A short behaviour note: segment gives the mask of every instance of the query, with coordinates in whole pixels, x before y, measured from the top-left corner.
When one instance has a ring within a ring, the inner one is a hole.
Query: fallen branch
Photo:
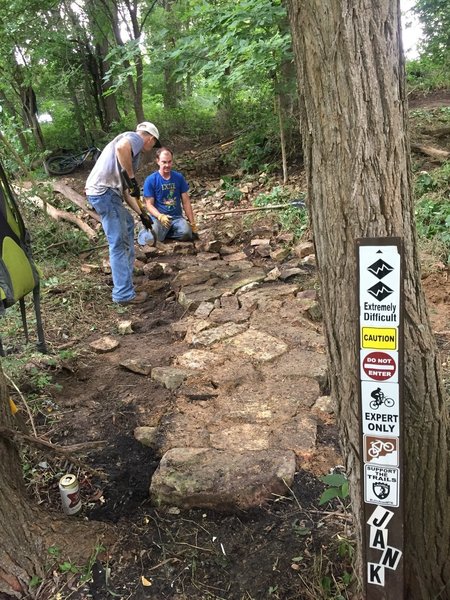
[[[437,160],[442,161],[447,160],[450,156],[450,152],[445,150],[440,149],[435,147],[417,144],[411,144],[411,149],[420,152]]]
[[[93,239],[97,236],[97,232],[75,215],[66,211],[60,210],[56,208],[47,202],[45,202],[37,196],[28,196],[28,199],[31,203],[40,208],[56,221],[62,220],[70,222],[75,225],[87,235],[89,239]]]
[[[109,244],[101,244],[89,248],[87,249],[80,250],[80,251],[76,253],[79,255],[85,255],[87,256],[97,249],[103,249],[109,247]]]
[[[4,374],[4,375],[7,380],[14,388],[19,395],[26,409],[29,419],[33,432],[34,436],[37,436],[37,433],[32,413],[28,404],[24,396],[21,392],[20,390],[13,380],[5,373]]]
[[[196,213],[203,216],[208,216],[228,214],[241,213],[280,209],[286,209],[294,206],[298,208],[305,208],[305,203],[302,201],[293,201],[293,202],[275,205],[269,205],[262,207],[255,207],[249,208],[235,209],[216,211],[204,213]]]
[[[95,448],[104,445],[107,441],[96,441],[77,444],[70,446],[62,447],[54,444],[42,438],[24,433],[4,426],[0,426],[0,435],[8,439],[18,439],[31,445],[40,448],[44,448],[55,454],[62,456],[75,465],[94,474],[103,480],[106,479],[106,475],[81,461],[72,454],[75,452]]]
[[[96,221],[101,222],[100,216],[94,211],[89,208],[86,201],[84,197],[69,186],[65,184],[60,181],[54,181],[52,185],[53,190],[61,194],[70,201],[77,205],[80,208],[87,214]]]
[[[444,137],[450,134],[450,127],[441,127],[439,128],[421,128],[420,132],[426,135],[429,135],[435,137]]]

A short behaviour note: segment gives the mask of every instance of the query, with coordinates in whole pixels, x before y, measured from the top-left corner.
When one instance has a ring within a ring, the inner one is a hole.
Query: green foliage
[[[420,58],[412,60],[406,62],[406,75],[408,87],[410,91],[430,91],[435,89],[446,88],[450,87],[450,74],[448,68],[439,63],[436,63],[432,57],[428,55],[422,55]]]
[[[320,478],[328,487],[322,494],[319,501],[319,505],[322,505],[335,498],[347,499],[349,496],[349,483],[347,478],[345,475],[338,473],[326,475]]]
[[[236,140],[227,157],[227,161],[232,164],[238,164],[243,171],[248,173],[265,171],[269,173],[279,168],[280,152],[281,154],[280,146],[279,135],[277,130],[278,126],[273,115],[266,120],[260,121],[258,124],[254,122],[255,114],[261,114],[257,107],[253,106],[253,116],[248,115],[247,126],[249,122],[253,125],[247,130],[244,130]],[[245,115],[247,111],[242,111]]]
[[[272,192],[259,194],[254,200],[254,206],[269,206],[275,204],[281,204],[285,203],[288,204],[291,200],[290,194],[281,187],[277,186],[272,189]]]
[[[224,199],[229,200],[233,201],[233,205],[238,205],[242,197],[242,193],[235,184],[232,178],[225,176],[222,179],[221,187],[225,192]]]
[[[415,211],[417,228],[419,235],[427,239],[434,239],[440,241],[444,245],[447,254],[445,258],[447,263],[450,264],[450,207],[448,201],[442,200],[436,201],[424,197],[416,203]]]
[[[450,162],[447,162],[438,169],[430,172],[426,171],[422,171],[416,176],[414,188],[416,198],[415,209],[416,225],[419,236],[424,239],[437,241],[442,247],[442,259],[448,264],[450,264],[450,205],[448,198],[450,191]]]
[[[296,201],[304,201],[304,194],[300,194],[295,198],[291,198],[291,193],[279,186],[275,186],[271,192],[258,195],[253,202],[255,206],[268,206],[273,205],[286,204],[286,209],[277,209],[274,213],[282,229],[293,233],[295,239],[300,239],[309,227],[309,216],[307,210],[292,203]]]
[[[449,53],[450,39],[449,35],[450,27],[450,6],[448,2],[440,0],[416,0],[413,10],[418,17],[422,26],[423,34],[423,53],[430,57],[433,62],[442,66],[449,66],[450,58]]]

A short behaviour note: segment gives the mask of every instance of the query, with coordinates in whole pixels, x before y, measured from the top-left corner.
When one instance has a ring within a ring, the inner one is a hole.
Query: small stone
[[[293,253],[299,258],[303,258],[314,253],[315,252],[314,245],[312,242],[302,242],[293,247]]]
[[[114,351],[120,345],[119,341],[109,336],[104,336],[106,337],[101,338],[90,343],[89,346],[91,349],[98,353],[106,353]]]
[[[284,247],[286,248],[278,248],[270,252],[270,257],[274,260],[278,262],[282,262],[289,256],[290,250],[291,249]]]
[[[316,258],[314,254],[311,254],[302,259],[302,264],[315,265],[316,265]]]
[[[149,447],[155,447],[155,438],[157,431],[157,427],[142,426],[134,428],[134,435],[135,439],[143,445]]]
[[[124,321],[120,321],[118,324],[118,331],[121,335],[132,334],[133,332],[132,325],[132,321],[128,320]]]
[[[281,273],[279,268],[277,266],[270,271],[268,273],[264,281],[268,282],[277,280],[280,276]]]
[[[264,258],[270,257],[271,251],[270,245],[266,244],[268,245],[262,245],[256,246],[255,250],[258,255]]]
[[[332,415],[335,411],[335,401],[329,396],[320,396],[316,401],[311,410],[317,411],[324,412]]]
[[[151,371],[151,365],[144,360],[140,359],[127,359],[120,362],[120,366],[134,373],[146,376],[150,375]]]
[[[151,374],[151,378],[156,381],[160,383],[165,387],[170,390],[174,390],[181,386],[181,385],[188,375],[186,371],[172,367],[153,367]]]
[[[207,319],[214,308],[214,304],[211,302],[202,302],[195,311],[194,313],[195,317],[202,319]]]
[[[302,269],[298,268],[292,268],[288,269],[284,269],[282,270],[280,275],[280,279],[284,281],[290,278],[303,272]]]
[[[102,263],[102,270],[105,274],[109,274],[111,273],[111,269],[109,261],[110,260],[104,259]]]
[[[146,277],[151,280],[159,279],[164,274],[164,270],[161,264],[159,263],[147,263],[147,264],[143,266],[143,272]]]

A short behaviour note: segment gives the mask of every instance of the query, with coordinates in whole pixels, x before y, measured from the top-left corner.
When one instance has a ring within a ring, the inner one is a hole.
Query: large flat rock
[[[184,509],[195,508],[209,508],[220,511],[252,508],[260,505],[275,495],[283,495],[292,484],[296,465],[295,455],[292,451],[268,450],[232,452],[206,448],[173,448],[164,455],[152,478],[150,489],[150,495],[154,504],[177,506]]]

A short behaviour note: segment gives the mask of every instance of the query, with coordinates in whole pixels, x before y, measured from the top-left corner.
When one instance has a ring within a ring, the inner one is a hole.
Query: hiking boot
[[[119,301],[118,304],[123,305],[136,305],[141,304],[147,300],[148,296],[147,292],[143,291],[138,293],[137,292],[136,296],[131,299],[122,301]]]

